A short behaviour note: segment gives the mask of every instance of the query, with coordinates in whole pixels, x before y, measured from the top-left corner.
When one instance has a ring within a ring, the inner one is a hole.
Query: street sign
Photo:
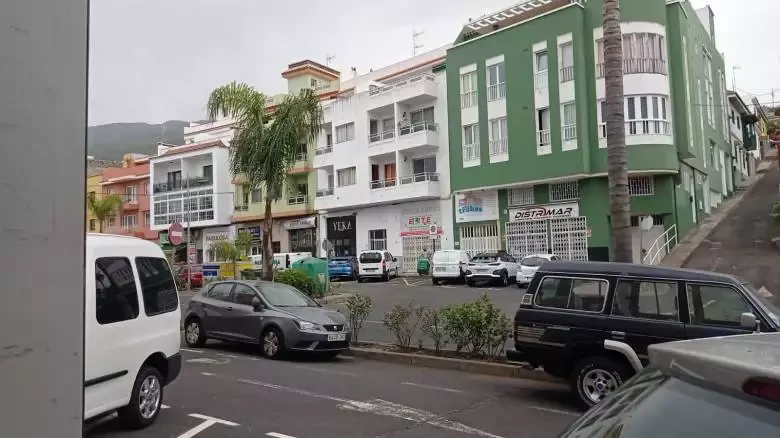
[[[434,223],[430,225],[429,230],[429,235],[431,239],[437,239],[439,234],[439,229],[438,225]]]
[[[169,226],[168,233],[168,239],[171,244],[175,246],[181,245],[184,241],[184,228],[181,223],[175,222]]]

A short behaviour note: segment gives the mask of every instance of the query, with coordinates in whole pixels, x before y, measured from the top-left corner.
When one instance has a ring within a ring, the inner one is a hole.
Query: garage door
[[[402,236],[402,250],[401,271],[405,273],[417,273],[417,258],[426,250],[428,254],[432,254],[432,249],[433,243],[431,239],[428,235],[421,236]]]
[[[471,256],[483,252],[496,252],[501,249],[499,233],[497,224],[481,224],[479,225],[462,225],[459,227],[460,249],[465,251]]]
[[[521,258],[527,255],[551,252],[565,260],[573,260],[588,261],[588,231],[587,222],[585,217],[532,220],[509,222],[505,224],[506,230],[505,237],[508,252],[516,257]]]

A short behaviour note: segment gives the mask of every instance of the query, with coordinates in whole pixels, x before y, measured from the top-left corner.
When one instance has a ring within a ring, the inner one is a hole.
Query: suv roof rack
[[[665,371],[671,374],[703,381],[735,391],[740,391],[776,403],[780,403],[780,337],[780,333],[753,334],[696,339],[650,345],[649,350],[649,358],[651,366]]]
[[[658,277],[668,277],[682,280],[699,281],[712,281],[745,283],[746,281],[733,275],[692,269],[674,268],[649,265],[612,262],[577,261],[547,261],[540,266],[539,270],[545,272],[572,273],[595,273],[619,276],[639,276],[652,275]]]

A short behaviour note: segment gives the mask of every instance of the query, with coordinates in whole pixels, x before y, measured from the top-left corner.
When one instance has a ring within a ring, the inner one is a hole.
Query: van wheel
[[[156,368],[149,366],[144,366],[139,373],[133,386],[129,404],[118,411],[119,420],[123,427],[130,429],[141,429],[149,426],[155,422],[161,407],[163,396],[162,376]]]
[[[572,386],[572,390],[578,397],[581,403],[586,407],[590,408],[601,401],[624,383],[631,375],[628,369],[622,364],[611,359],[604,357],[595,356],[583,359],[576,363],[570,381]]]
[[[475,286],[475,282],[474,281],[466,280],[466,282],[469,287],[473,287]]]
[[[435,285],[439,285],[439,280],[434,277],[432,277],[432,284]]]
[[[284,341],[281,332],[274,327],[268,329],[264,332],[261,340],[261,344],[263,356],[269,359],[278,359],[282,357],[285,351]]]
[[[193,317],[188,320],[185,325],[185,341],[189,347],[202,347],[206,342],[207,338],[200,321],[198,318]]]

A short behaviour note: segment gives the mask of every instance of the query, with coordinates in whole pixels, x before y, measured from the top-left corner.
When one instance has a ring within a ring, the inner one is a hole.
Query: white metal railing
[[[296,162],[299,161],[305,161],[307,158],[307,153],[303,152],[305,153],[300,153],[296,154]]]
[[[544,130],[539,130],[537,133],[537,142],[538,146],[546,146],[550,144],[550,132],[549,128]]]
[[[316,197],[324,197],[333,195],[334,191],[334,189],[332,187],[330,188],[319,190],[316,193]]]
[[[490,155],[494,156],[506,154],[508,153],[508,138],[501,138],[495,139],[490,141]]]
[[[323,83],[319,83],[315,86],[314,90],[317,91],[326,90],[331,88],[331,83],[329,82],[325,82]]]
[[[388,178],[372,181],[370,183],[370,187],[373,191],[373,189],[377,189],[389,187],[393,187],[397,185],[397,178],[393,177],[392,178]]]
[[[395,83],[382,86],[377,86],[370,88],[369,92],[369,96],[377,96],[391,91],[395,89],[401,88],[418,83],[422,81],[426,81],[435,82],[435,76],[428,74],[425,74],[417,76]]]
[[[563,141],[568,141],[575,140],[576,138],[576,124],[573,124],[569,125],[564,125],[562,128]]]
[[[437,131],[437,123],[423,121],[414,124],[403,126],[399,126],[398,130],[399,132],[399,136],[402,136],[425,131]]]
[[[661,74],[666,75],[667,73],[666,60],[654,58],[631,58],[629,59],[623,59],[623,74],[639,74],[643,73],[652,74]],[[597,78],[603,78],[605,75],[606,69],[604,61],[597,64]]]
[[[506,84],[502,82],[494,85],[489,85],[487,89],[488,96],[488,101],[494,101],[504,99],[506,94]]]
[[[670,253],[673,248],[678,244],[678,238],[676,224],[673,224],[651,244],[647,251],[646,255],[642,259],[642,264],[656,265],[660,263],[666,255]]]
[[[573,67],[574,66],[566,66],[559,69],[560,82],[562,83],[572,81],[574,80]]]
[[[626,135],[671,135],[671,126],[670,122],[663,120],[630,120],[625,122],[626,128]]]
[[[480,149],[478,141],[477,143],[467,144],[463,145],[463,161],[470,161],[474,160],[475,161],[480,159]]]
[[[535,73],[534,80],[535,89],[538,90],[543,89],[548,87],[548,71],[546,70]]]
[[[294,205],[305,204],[307,201],[307,195],[292,195],[294,196],[289,196],[287,199],[287,204],[290,205]]]
[[[477,105],[477,91],[469,91],[461,93],[461,108],[467,108],[472,107]]]
[[[380,133],[369,134],[369,143],[375,143],[386,140],[391,139],[395,137],[395,130],[391,129]]]
[[[323,155],[329,153],[333,151],[333,147],[331,146],[324,146],[326,147],[322,147],[315,150],[315,155],[320,156],[318,155]]]
[[[434,172],[424,172],[409,176],[405,176],[400,178],[400,184],[409,184],[418,182],[431,181],[439,181],[439,174]]]

